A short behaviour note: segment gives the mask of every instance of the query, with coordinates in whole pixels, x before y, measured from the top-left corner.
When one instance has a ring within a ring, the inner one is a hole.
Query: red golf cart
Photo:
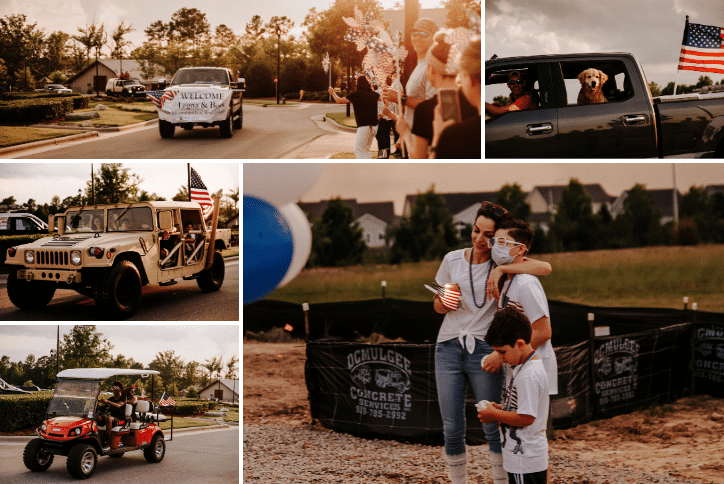
[[[95,421],[95,417],[109,410],[105,404],[97,405],[102,381],[113,376],[132,376],[144,378],[160,372],[152,370],[117,369],[109,368],[88,368],[61,371],[57,376],[57,383],[42,426],[37,429],[38,438],[33,439],[26,445],[23,456],[24,465],[33,472],[46,471],[52,463],[55,455],[67,456],[67,472],[76,479],[90,478],[95,471],[99,456],[119,457],[128,452],[142,450],[146,461],[156,463],[164,458],[166,446],[163,432],[158,425],[158,406],[154,407],[152,402],[140,399],[135,406],[135,413],[131,404],[125,406],[125,420],[112,428],[110,442],[102,443],[106,428]]]

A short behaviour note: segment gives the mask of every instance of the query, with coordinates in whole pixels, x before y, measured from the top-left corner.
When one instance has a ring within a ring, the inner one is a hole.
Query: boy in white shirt
[[[511,371],[506,372],[506,380],[503,404],[484,402],[477,416],[483,424],[499,421],[503,458],[503,465],[511,484],[545,484],[547,480],[548,458],[548,444],[546,436],[546,425],[549,403],[547,374],[542,362],[531,345],[532,326],[527,317],[513,307],[506,307],[496,313],[484,340],[498,353],[504,362],[512,366]]]

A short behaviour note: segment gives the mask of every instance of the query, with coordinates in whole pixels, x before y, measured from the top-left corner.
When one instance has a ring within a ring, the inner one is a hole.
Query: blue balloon
[[[275,207],[264,201],[250,196],[243,196],[243,282],[244,304],[256,301],[275,289],[285,276],[292,261],[294,246],[291,228],[286,220]]]

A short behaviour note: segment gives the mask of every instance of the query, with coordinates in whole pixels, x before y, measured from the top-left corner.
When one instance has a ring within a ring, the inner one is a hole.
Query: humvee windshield
[[[79,211],[71,211],[66,214],[66,233],[99,232],[103,232],[105,227],[104,216],[104,209],[84,209]]]
[[[135,207],[127,210],[123,208],[108,209],[108,232],[133,231],[150,231],[154,229],[152,211],[150,207]]]
[[[84,380],[63,379],[58,381],[56,386],[48,410],[49,417],[66,416],[74,416],[79,417],[92,418],[95,408],[97,398],[99,394],[101,382]]]

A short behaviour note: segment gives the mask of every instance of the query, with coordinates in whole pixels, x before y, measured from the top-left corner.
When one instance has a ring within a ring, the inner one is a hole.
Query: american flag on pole
[[[160,109],[164,106],[165,102],[173,99],[177,93],[176,89],[167,91],[160,90],[162,91],[147,91],[147,97],[149,97],[156,107]]]
[[[175,406],[176,402],[169,396],[166,395],[165,391],[159,401],[159,406]]]
[[[327,52],[323,58],[322,65],[325,73],[329,72],[328,71],[330,62],[329,57],[329,53]]]
[[[207,188],[196,171],[192,168],[190,168],[191,172],[190,181],[190,189],[191,201],[199,203],[203,209],[204,218],[208,218],[213,213],[213,201]]]
[[[689,23],[687,20],[683,37],[678,70],[687,70],[718,73],[724,73],[724,32],[722,28],[718,27]]]

